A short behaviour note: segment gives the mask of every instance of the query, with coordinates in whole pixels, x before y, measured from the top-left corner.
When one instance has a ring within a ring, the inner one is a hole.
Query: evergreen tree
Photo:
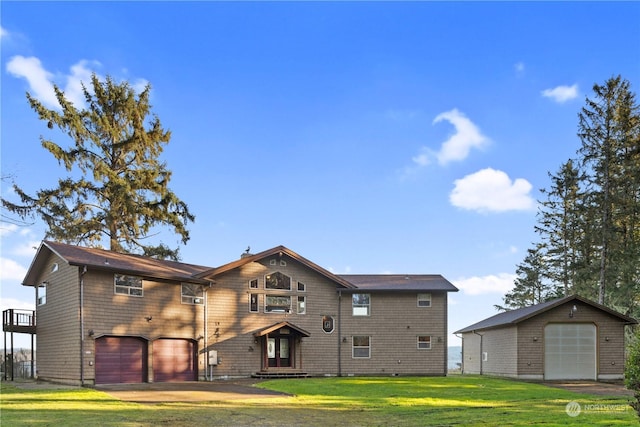
[[[38,216],[48,225],[47,238],[69,243],[99,246],[104,239],[108,240],[110,249],[119,252],[133,252],[163,258],[178,259],[178,249],[172,249],[162,243],[158,245],[145,244],[144,240],[156,233],[159,226],[171,226],[183,244],[190,240],[186,224],[195,219],[186,206],[168,187],[171,176],[166,164],[158,159],[170,138],[170,132],[164,130],[158,117],[152,113],[149,101],[150,89],[149,84],[138,95],[127,82],[118,84],[109,77],[101,82],[95,74],[91,77],[91,90],[82,85],[87,109],[77,109],[57,86],[53,86],[62,111],[48,109],[28,93],[28,101],[39,117],[52,129],[56,126],[70,137],[72,144],[66,148],[41,136],[41,143],[66,169],[69,176],[59,179],[57,187],[39,190],[32,197],[15,184],[14,189],[22,201],[18,205],[2,199],[3,206],[9,211],[22,217]]]
[[[629,215],[629,205],[632,211],[637,210],[637,196],[640,189],[634,185],[638,179],[631,174],[637,173],[638,145],[638,107],[635,101],[635,96],[630,90],[630,83],[618,76],[606,81],[604,85],[593,85],[594,98],[587,100],[579,115],[578,132],[582,145],[579,151],[585,168],[588,190],[592,199],[590,211],[585,214],[596,219],[597,240],[591,242],[598,247],[598,302],[605,305],[608,290],[614,290],[618,287],[629,285],[619,283],[621,270],[630,267],[626,264],[632,260],[639,261],[638,254],[632,247],[625,248],[624,233],[629,238],[629,230],[620,229],[632,225],[633,219]],[[634,223],[632,233],[636,233]],[[635,236],[632,241],[638,240]]]
[[[516,273],[518,276],[514,282],[514,288],[504,296],[503,300],[505,304],[504,306],[495,305],[495,308],[502,311],[515,309],[529,306],[544,302],[558,297],[560,292],[557,286],[545,278],[543,273],[546,269],[543,249],[540,244],[534,249],[529,249],[525,258],[522,263],[517,266]]]
[[[535,230],[540,236],[543,243],[544,253],[546,261],[543,266],[545,270],[540,272],[558,286],[561,286],[564,296],[574,293],[575,276],[576,268],[579,263],[578,242],[581,236],[580,215],[581,198],[582,194],[580,187],[581,173],[571,159],[562,165],[557,175],[549,174],[551,185],[549,189],[541,189],[542,194],[546,196],[546,200],[540,202],[537,223]]]

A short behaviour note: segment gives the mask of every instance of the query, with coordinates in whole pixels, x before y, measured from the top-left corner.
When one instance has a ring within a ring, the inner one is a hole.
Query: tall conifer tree
[[[67,99],[59,87],[53,86],[61,110],[49,109],[28,93],[26,98],[41,120],[45,121],[50,129],[57,127],[71,139],[71,144],[67,147],[41,136],[41,144],[66,168],[67,176],[59,179],[56,187],[38,190],[33,196],[28,194],[15,184],[14,188],[22,201],[18,204],[2,199],[5,208],[22,217],[33,216],[40,217],[48,226],[47,237],[63,242],[101,247],[103,241],[108,242],[109,249],[119,252],[141,253],[161,258],[178,259],[178,250],[161,243],[154,246],[144,241],[159,231],[159,227],[170,226],[184,244],[190,239],[186,224],[195,219],[186,206],[168,186],[172,174],[166,164],[159,159],[164,147],[170,140],[170,131],[164,130],[158,117],[152,113],[149,101],[150,89],[149,84],[138,94],[127,82],[117,83],[109,76],[103,82],[94,74],[91,78],[91,89],[83,85],[86,108],[80,109]]]

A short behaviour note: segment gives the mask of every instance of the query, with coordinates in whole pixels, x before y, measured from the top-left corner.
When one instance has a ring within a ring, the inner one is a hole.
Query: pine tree
[[[95,74],[91,77],[91,90],[82,85],[87,109],[77,109],[57,86],[53,86],[62,111],[47,109],[35,98],[27,94],[30,105],[51,130],[56,126],[72,140],[67,148],[41,136],[41,143],[66,169],[68,176],[59,179],[57,187],[38,190],[33,197],[14,184],[22,203],[16,204],[2,199],[3,206],[9,211],[23,218],[30,216],[39,217],[49,226],[45,237],[69,243],[100,246],[104,240],[108,241],[109,249],[119,252],[130,252],[165,258],[178,259],[178,249],[172,249],[164,244],[155,245],[145,244],[144,240],[157,232],[160,226],[170,226],[184,244],[190,239],[186,224],[195,219],[186,206],[168,187],[171,173],[159,158],[171,135],[162,126],[158,117],[152,113],[149,101],[150,89],[149,84],[138,95],[127,82],[115,83],[110,76],[101,82]]]

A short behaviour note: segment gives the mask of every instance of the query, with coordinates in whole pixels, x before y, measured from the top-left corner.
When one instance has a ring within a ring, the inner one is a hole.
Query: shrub
[[[635,400],[630,403],[630,404],[636,411],[640,418],[640,328],[637,328],[635,336],[630,346],[625,368],[625,384],[628,389],[633,391]]]

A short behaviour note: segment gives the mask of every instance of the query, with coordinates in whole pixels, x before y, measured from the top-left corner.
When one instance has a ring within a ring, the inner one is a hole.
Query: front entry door
[[[276,337],[267,339],[267,347],[268,367],[291,367],[291,361],[290,352],[291,348],[290,343],[290,337]]]

